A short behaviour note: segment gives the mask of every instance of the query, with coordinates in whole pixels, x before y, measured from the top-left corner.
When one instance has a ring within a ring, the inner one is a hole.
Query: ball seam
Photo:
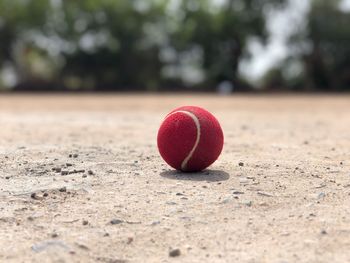
[[[187,169],[187,165],[189,161],[192,157],[194,153],[198,146],[200,140],[201,134],[200,124],[199,120],[196,115],[192,113],[193,112],[179,110],[172,113],[165,117],[167,118],[172,115],[177,113],[181,113],[185,114],[191,118],[194,122],[197,131],[195,143],[193,147],[189,153],[182,162],[181,165],[181,170],[186,171]]]

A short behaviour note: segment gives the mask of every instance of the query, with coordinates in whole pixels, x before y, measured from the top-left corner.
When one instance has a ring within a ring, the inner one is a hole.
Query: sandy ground
[[[133,96],[129,95],[69,96],[9,96],[1,95],[0,100],[0,262],[105,262],[109,263],[140,262],[350,262],[350,96],[241,97],[189,96]],[[162,119],[173,107],[190,104],[203,106],[216,115],[222,125],[225,136],[224,150],[219,160],[208,170],[198,174],[181,174],[170,169],[160,158],[156,146],[156,133]]]

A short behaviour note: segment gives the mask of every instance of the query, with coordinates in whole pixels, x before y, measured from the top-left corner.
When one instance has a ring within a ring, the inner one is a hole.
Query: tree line
[[[10,88],[14,90],[37,91],[137,91],[188,90],[215,91],[219,83],[230,82],[236,91],[253,91],[257,89],[268,91],[286,91],[290,90],[307,91],[321,90],[326,91],[350,90],[350,14],[339,9],[339,1],[311,0],[311,7],[304,27],[291,35],[288,43],[291,52],[287,58],[267,72],[258,85],[254,85],[239,74],[239,65],[245,59],[249,59],[248,43],[252,38],[266,44],[270,37],[267,28],[267,10],[285,8],[286,0],[230,0],[222,1],[204,0],[89,0],[77,1],[55,0],[0,0],[0,77],[0,89],[9,85],[4,76],[10,72],[13,76]]]

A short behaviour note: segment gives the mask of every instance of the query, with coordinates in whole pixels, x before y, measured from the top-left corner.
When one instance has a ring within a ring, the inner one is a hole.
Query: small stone
[[[45,192],[43,195],[43,197],[47,197],[48,195],[49,194]]]
[[[239,181],[241,184],[245,184],[249,183],[249,180],[248,179],[244,177],[245,178],[240,178]]]
[[[252,206],[252,201],[248,200],[245,200],[240,203],[247,206],[250,207]]]
[[[160,223],[160,221],[155,221],[151,223],[151,226],[159,225]]]
[[[6,180],[10,179],[10,176],[6,176],[5,179],[8,179]]]
[[[318,199],[322,199],[325,198],[326,194],[322,192],[320,193],[319,193],[317,197]]]
[[[85,250],[89,250],[89,247],[85,246],[87,245],[81,244],[77,244],[77,246],[81,249]]]
[[[128,237],[127,242],[127,244],[131,244],[133,241],[134,240],[133,237]]]
[[[94,172],[92,170],[88,170],[88,175],[94,175]]]
[[[83,220],[82,223],[84,225],[88,225],[88,221],[87,220]]]
[[[257,194],[262,196],[269,197],[273,197],[273,194],[265,192],[258,191]]]
[[[80,155],[76,154],[73,154],[72,157],[74,158],[76,158]]]
[[[171,249],[169,252],[169,256],[172,257],[177,257],[181,255],[181,253],[180,249]]]
[[[34,244],[31,248],[33,251],[37,253],[45,251],[49,249],[55,249],[60,248],[69,252],[70,253],[74,252],[67,244],[60,240],[47,240],[40,243]]]
[[[244,163],[243,162],[239,162],[238,166],[239,165],[241,167],[245,166],[244,165]]]
[[[224,204],[228,204],[227,203],[231,202],[232,199],[233,198],[229,197],[225,199],[220,203]]]
[[[31,196],[32,199],[37,199],[37,197],[36,193],[32,193]]]
[[[63,169],[59,167],[56,167],[52,168],[53,171],[57,173],[60,173],[62,170]]]
[[[109,222],[113,225],[119,224],[123,223],[123,220],[117,219],[113,219]]]
[[[84,174],[83,173],[82,178],[86,178],[87,176],[88,175]]]
[[[233,194],[236,195],[240,195],[245,193],[241,191],[240,191],[234,191]]]
[[[165,203],[168,205],[176,205],[178,203],[169,201]]]
[[[63,187],[59,189],[59,192],[66,192],[67,190],[67,188],[65,187]]]
[[[324,230],[321,230],[321,234],[323,235],[327,235],[328,234],[326,230],[322,229]]]
[[[268,203],[264,202],[260,202],[259,205],[262,206],[268,206]]]
[[[69,167],[73,166],[74,165],[70,163],[66,163],[66,166]]]
[[[326,185],[327,184],[324,183],[320,184],[314,187],[317,189],[326,187]]]
[[[78,170],[74,169],[73,171],[69,171],[69,174],[83,173],[86,171],[83,169]]]
[[[68,175],[69,173],[70,172],[66,170],[62,170],[61,173],[62,177],[64,175]]]
[[[58,236],[58,234],[56,233],[52,233],[51,236],[53,238],[57,238]]]

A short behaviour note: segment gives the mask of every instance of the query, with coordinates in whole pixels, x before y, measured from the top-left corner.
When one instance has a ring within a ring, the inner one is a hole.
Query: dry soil
[[[205,95],[106,95],[1,95],[0,100],[0,262],[104,262],[109,263],[140,262],[350,262],[350,96],[243,96],[221,97]],[[221,122],[225,136],[224,150],[218,161],[205,172],[194,174],[182,174],[171,169],[160,158],[156,145],[157,130],[165,114],[180,105],[200,105],[212,112]]]

